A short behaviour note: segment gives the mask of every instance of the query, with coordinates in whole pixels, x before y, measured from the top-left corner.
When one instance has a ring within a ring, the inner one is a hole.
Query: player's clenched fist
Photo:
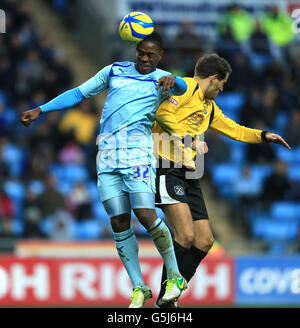
[[[25,126],[27,126],[31,124],[31,122],[37,119],[42,111],[41,112],[41,107],[40,109],[39,107],[34,109],[26,111],[22,114],[21,121],[24,125]]]
[[[164,76],[160,78],[157,82],[156,90],[158,90],[162,85],[162,93],[164,94],[168,93],[169,90],[174,87],[176,81],[176,77],[173,75],[167,75],[169,76]]]

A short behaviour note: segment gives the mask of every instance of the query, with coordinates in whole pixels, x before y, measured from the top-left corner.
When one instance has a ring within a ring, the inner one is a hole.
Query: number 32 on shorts
[[[144,165],[142,166],[134,166],[132,167],[133,171],[133,179],[136,180],[142,180],[140,179],[147,181],[150,179],[150,170],[148,166]]]

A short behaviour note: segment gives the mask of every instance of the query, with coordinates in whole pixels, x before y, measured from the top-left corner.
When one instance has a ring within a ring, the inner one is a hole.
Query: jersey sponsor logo
[[[121,78],[115,78],[111,80],[111,87],[116,89],[123,88],[129,91],[133,91],[134,93],[138,93],[138,92],[142,93],[149,92],[153,87],[153,85],[149,83],[146,84],[141,82],[145,82],[143,81],[132,79],[126,78],[119,77]]]
[[[167,98],[169,102],[170,102],[176,106],[178,105],[178,101],[173,98],[169,96],[168,98]]]
[[[186,193],[184,193],[184,189],[183,186],[179,185],[175,185],[174,187],[174,191],[176,195],[178,195],[182,196]]]

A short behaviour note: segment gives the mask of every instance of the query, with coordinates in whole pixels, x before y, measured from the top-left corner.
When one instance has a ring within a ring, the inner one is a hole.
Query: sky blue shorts
[[[155,185],[155,175],[156,171],[155,167],[144,165],[127,168],[116,169],[110,172],[98,172],[98,182],[97,182],[100,198],[105,208],[108,200],[118,197],[124,201],[125,197],[127,197],[129,204],[129,208],[151,208],[155,209],[155,194],[156,190]],[[110,210],[109,214],[119,212],[116,210]],[[137,193],[141,193],[140,197]],[[111,205],[115,208],[117,206]]]

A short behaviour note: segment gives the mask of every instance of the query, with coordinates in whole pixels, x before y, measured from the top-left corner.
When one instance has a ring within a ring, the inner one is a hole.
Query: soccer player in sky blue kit
[[[136,46],[136,62],[117,62],[103,68],[93,77],[78,87],[65,92],[47,103],[37,108],[26,111],[22,115],[21,122],[26,126],[38,118],[41,113],[72,107],[84,99],[109,89],[100,122],[100,134],[97,140],[98,146],[97,165],[98,185],[101,201],[110,218],[117,250],[133,285],[132,301],[129,307],[136,308],[141,308],[152,296],[151,290],[147,287],[142,276],[138,256],[138,244],[130,223],[132,209],[139,220],[147,230],[163,259],[167,272],[166,292],[163,297],[165,302],[173,302],[177,300],[183,290],[187,288],[187,284],[178,269],[170,231],[162,220],[157,217],[155,209],[155,160],[153,154],[153,148],[151,131],[154,124],[154,114],[160,103],[170,95],[182,95],[188,87],[182,78],[176,77],[165,71],[156,68],[163,55],[162,39],[155,31]]]

